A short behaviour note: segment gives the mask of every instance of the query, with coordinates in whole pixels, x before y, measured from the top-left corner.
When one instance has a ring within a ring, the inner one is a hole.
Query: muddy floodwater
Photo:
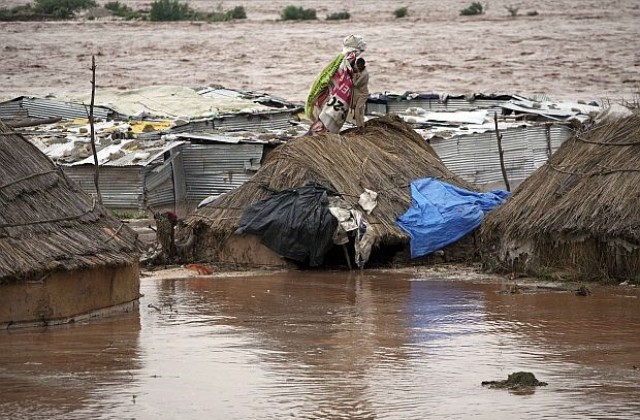
[[[589,297],[561,291],[516,294],[500,293],[507,284],[487,281],[453,281],[420,272],[291,272],[266,275],[223,278],[142,278],[140,308],[133,313],[65,326],[0,332],[0,418],[5,419],[401,419],[557,419],[633,419],[640,414],[640,290],[627,287],[593,287]],[[514,371],[530,371],[549,386],[517,391],[481,387],[483,380],[503,380]]]

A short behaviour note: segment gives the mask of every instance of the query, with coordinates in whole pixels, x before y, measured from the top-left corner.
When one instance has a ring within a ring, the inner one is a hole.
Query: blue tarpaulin
[[[429,254],[457,241],[480,225],[485,213],[503,204],[510,193],[502,190],[495,190],[483,193],[466,190],[438,180],[434,178],[424,178],[411,182],[412,205],[405,213],[397,219],[399,226],[410,234],[411,258],[417,258]]]

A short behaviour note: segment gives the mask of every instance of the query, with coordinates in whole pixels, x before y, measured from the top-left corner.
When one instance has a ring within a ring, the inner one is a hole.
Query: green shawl
[[[317,97],[329,84],[331,78],[339,68],[345,56],[345,55],[340,52],[332,62],[323,69],[312,84],[307,97],[305,108],[305,113],[308,118],[312,120],[313,105]]]

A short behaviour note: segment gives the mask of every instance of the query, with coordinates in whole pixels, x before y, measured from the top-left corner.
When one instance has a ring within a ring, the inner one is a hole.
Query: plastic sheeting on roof
[[[238,234],[254,234],[260,237],[260,242],[278,254],[285,257],[301,263],[307,263],[312,267],[320,266],[323,262],[324,256],[333,245],[333,236],[339,223],[329,210],[329,202],[326,189],[313,183],[309,183],[303,187],[285,190],[251,205],[245,209],[239,222]]]
[[[164,85],[166,86],[151,86],[127,91],[115,90],[101,90],[96,93],[95,103],[102,106],[107,107],[122,115],[135,118],[151,117],[168,118],[184,118],[184,119],[213,117],[225,114],[243,112],[252,113],[269,110],[269,107],[242,98],[222,97],[208,97],[200,95],[195,89],[179,86]],[[74,100],[82,102],[88,99],[81,97]]]
[[[412,206],[401,216],[397,220],[398,225],[410,235],[411,258],[417,258],[429,254],[457,241],[480,225],[485,213],[503,204],[510,193],[500,190],[483,193],[469,191],[438,180],[434,178],[424,178],[411,182]]]

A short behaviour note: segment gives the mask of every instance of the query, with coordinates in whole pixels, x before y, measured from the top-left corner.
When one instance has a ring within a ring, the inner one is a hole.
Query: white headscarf
[[[346,54],[350,52],[355,52],[357,56],[366,50],[366,44],[361,36],[352,34],[346,37],[343,41],[343,53]]]

